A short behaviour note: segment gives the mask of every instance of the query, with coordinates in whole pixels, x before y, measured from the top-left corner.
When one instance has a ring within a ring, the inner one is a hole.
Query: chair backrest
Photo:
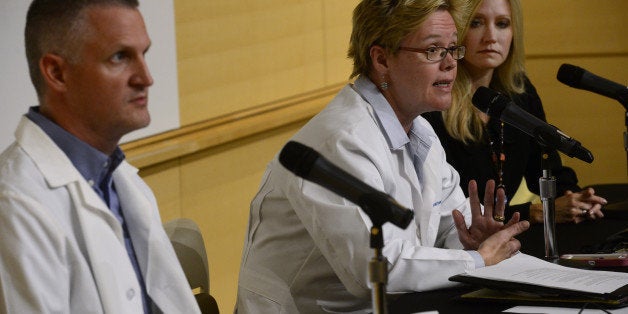
[[[220,314],[216,300],[210,295],[209,278],[209,271],[206,251],[201,231],[195,222],[189,219],[183,218],[178,218],[164,224],[164,228],[168,236],[175,251],[189,283],[202,314]],[[200,289],[197,291],[193,290]]]
[[[170,221],[164,224],[164,228],[171,242],[190,285],[191,289],[200,289],[200,292],[209,293],[209,272],[206,251],[201,231],[195,222],[186,218],[179,218]]]

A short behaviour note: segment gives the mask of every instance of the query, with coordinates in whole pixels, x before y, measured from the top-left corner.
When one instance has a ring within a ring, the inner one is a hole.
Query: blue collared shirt
[[[373,107],[376,118],[380,124],[380,128],[385,137],[388,141],[391,149],[398,149],[407,145],[413,156],[413,165],[419,181],[421,181],[421,170],[422,166],[425,161],[432,144],[432,140],[424,134],[434,133],[424,128],[427,128],[419,123],[413,123],[408,134],[404,129],[391,106],[374,84],[366,77],[360,76],[354,83],[354,89]],[[479,252],[476,251],[466,250],[474,259],[476,268],[484,267],[485,264]]]
[[[144,313],[151,313],[151,309],[150,305],[151,301],[146,292],[146,288],[124,217],[123,213],[112,177],[113,172],[124,161],[125,155],[118,146],[110,157],[82,141],[39,113],[39,107],[31,107],[25,116],[39,126],[67,156],[72,163],[93,189],[105,203],[120,223],[123,229],[126,249],[130,260],[133,266],[142,290]]]

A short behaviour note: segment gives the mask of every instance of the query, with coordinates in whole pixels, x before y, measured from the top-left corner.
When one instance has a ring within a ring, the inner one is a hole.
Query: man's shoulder
[[[37,193],[40,193],[43,188],[48,189],[43,175],[36,163],[20,146],[14,143],[5,150],[0,156],[0,194],[8,193],[10,191],[18,191],[24,195],[31,194],[35,197]]]
[[[14,142],[0,154],[0,183],[7,181],[14,181],[22,177],[30,177],[39,171],[34,161],[23,149],[18,143]]]

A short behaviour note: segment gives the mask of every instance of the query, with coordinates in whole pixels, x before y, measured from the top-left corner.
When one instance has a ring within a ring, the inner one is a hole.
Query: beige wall
[[[617,101],[586,91],[571,88],[557,81],[556,74],[561,64],[568,63],[582,67],[593,73],[624,85],[628,85],[628,39],[624,30],[628,28],[628,1],[607,0],[603,1],[569,1],[523,0],[527,64],[529,74],[543,101],[548,121],[579,141],[594,154],[595,160],[591,165],[562,155],[565,164],[575,169],[582,185],[601,183],[628,182],[627,159],[623,141],[623,133],[626,129],[624,118],[626,111]]]
[[[186,125],[217,116],[227,114],[325,86],[347,78],[349,63],[345,61],[345,48],[350,28],[350,14],[357,1],[334,0],[270,1],[189,0],[175,2],[180,93],[181,123]]]
[[[211,292],[216,298],[223,313],[232,312],[235,301],[239,263],[248,215],[248,205],[255,193],[266,164],[296,130],[313,114],[324,106],[347,78],[350,71],[350,63],[345,57],[350,29],[350,14],[357,0],[247,1],[217,0],[175,0],[182,129],[128,144],[124,148],[131,162],[141,168],[141,173],[157,195],[164,221],[178,217],[192,218],[199,224],[205,237],[211,273]],[[592,1],[588,0],[522,0],[525,9],[527,61],[529,74],[544,102],[549,121],[580,141],[593,152],[596,159],[591,165],[565,157],[565,163],[577,169],[582,184],[610,182],[628,182],[622,139],[624,109],[616,102],[588,92],[572,89],[556,81],[556,72],[561,63],[572,63],[625,85],[628,79],[628,40],[624,34],[627,24],[628,2],[615,0]]]

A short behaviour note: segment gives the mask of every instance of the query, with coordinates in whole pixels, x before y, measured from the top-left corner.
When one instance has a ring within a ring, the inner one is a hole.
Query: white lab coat
[[[0,313],[142,313],[141,289],[126,251],[121,225],[111,212],[65,155],[39,127],[24,116],[16,132],[16,140],[0,157]],[[137,170],[124,161],[114,172],[113,178],[148,292],[154,303],[165,313],[200,313],[198,307],[174,251],[162,226],[153,193],[137,174]]]
[[[320,186],[297,177],[283,167],[276,157],[269,165],[263,177],[259,191],[252,202],[240,273],[237,304],[236,308],[239,313],[267,313],[372,312],[367,266],[374,254],[369,244],[370,219],[360,208]],[[326,108],[303,127],[292,139],[311,147],[334,164],[375,188],[389,194],[401,204],[415,211],[415,219],[405,231],[387,222],[383,227],[385,245],[382,253],[389,260],[387,292],[394,293],[429,290],[451,286],[448,277],[475,268],[474,260],[468,252],[463,251],[451,215],[453,209],[460,209],[470,223],[470,209],[468,201],[459,187],[459,175],[446,161],[444,151],[432,129],[421,116],[414,121],[424,138],[433,142],[421,169],[421,180],[419,180],[407,146],[391,147],[380,128],[372,107],[350,86],[346,86]]]

